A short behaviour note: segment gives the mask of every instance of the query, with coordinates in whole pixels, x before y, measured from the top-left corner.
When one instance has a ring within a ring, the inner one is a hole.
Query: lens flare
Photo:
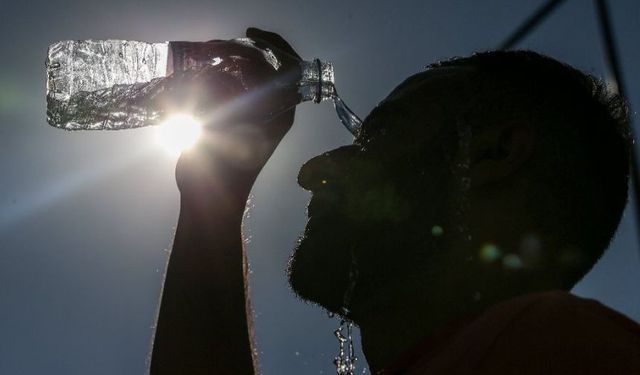
[[[185,114],[177,114],[172,116],[163,123],[156,127],[155,140],[158,145],[172,155],[177,155],[193,146],[198,140],[202,132],[202,124],[192,116]]]

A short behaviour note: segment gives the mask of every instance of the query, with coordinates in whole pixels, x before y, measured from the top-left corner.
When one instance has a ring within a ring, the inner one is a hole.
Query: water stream
[[[344,293],[340,316],[340,322],[338,327],[334,332],[335,337],[337,338],[339,347],[338,354],[334,359],[337,375],[354,375],[356,368],[356,364],[357,358],[355,354],[353,339],[352,335],[353,327],[353,322],[349,319],[351,302],[354,290],[358,280],[358,269],[353,249],[350,252],[351,258],[349,268],[349,283]],[[334,317],[335,314],[330,313],[328,317]]]

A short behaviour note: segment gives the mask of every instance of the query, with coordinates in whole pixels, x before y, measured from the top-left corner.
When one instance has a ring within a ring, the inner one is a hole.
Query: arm
[[[208,131],[206,136],[195,149],[181,156],[176,171],[176,177],[181,194],[180,215],[163,291],[151,362],[151,374],[252,374],[257,371],[252,344],[251,320],[247,287],[246,256],[242,245],[241,225],[246,199],[259,172],[293,123],[294,113],[292,109],[269,123],[231,127],[215,133]],[[252,30],[247,33],[250,38],[265,40],[280,50],[296,53],[276,34]],[[235,153],[239,148],[250,151],[240,159]]]
[[[241,237],[241,223],[243,206],[226,204],[230,197],[214,186],[191,186],[193,190],[181,191],[180,215],[173,247],[166,276],[152,355],[151,374],[253,374],[255,367],[253,363],[246,277],[246,263]],[[227,177],[221,174],[220,179]]]

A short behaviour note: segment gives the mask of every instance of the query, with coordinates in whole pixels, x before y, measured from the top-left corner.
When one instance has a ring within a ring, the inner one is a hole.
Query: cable
[[[610,22],[610,17],[607,4],[605,0],[597,0],[595,1],[597,8],[602,34],[606,49],[607,62],[613,74],[613,77],[618,89],[618,93],[625,98],[625,90],[623,86],[624,82],[623,80],[619,62],[619,57]]]
[[[617,88],[618,93],[623,99],[627,100],[617,48],[611,25],[609,11],[606,0],[595,0],[601,32],[605,46],[607,63],[613,75],[613,79]],[[530,33],[565,0],[551,0],[542,6],[519,27],[503,42],[499,48],[503,50],[509,49],[516,45]],[[636,214],[637,235],[640,235],[640,169],[638,165],[637,153],[636,148],[632,146],[631,153],[630,169]],[[635,141],[635,133],[633,125],[633,118],[629,118],[631,136]]]
[[[595,0],[597,11],[606,53],[607,63],[613,75],[613,79],[617,88],[618,93],[623,99],[627,100],[617,48],[611,25],[609,11],[606,0]],[[635,198],[636,220],[637,232],[640,236],[640,172],[637,161],[637,152],[634,146],[631,149],[631,162],[630,162],[632,185]],[[632,137],[635,141],[633,122],[633,117],[629,118],[630,124],[630,129]]]
[[[505,50],[511,48],[518,43],[525,37],[559,5],[565,1],[563,0],[551,0],[541,7],[507,38],[498,49]]]

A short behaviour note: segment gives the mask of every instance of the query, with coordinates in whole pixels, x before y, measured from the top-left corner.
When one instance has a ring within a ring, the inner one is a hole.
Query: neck
[[[358,322],[361,332],[363,350],[370,370],[374,374],[388,366],[421,341],[434,333],[451,322],[477,313],[483,310],[487,305],[483,299],[471,294],[461,298],[452,299],[450,294],[445,302],[441,302],[436,305],[434,301],[443,300],[434,296],[433,304],[429,305],[424,304],[417,306],[413,304],[406,304],[412,308],[383,312]]]
[[[372,375],[389,365],[404,352],[409,349],[423,337],[433,331],[436,327],[430,324],[428,319],[409,319],[405,316],[400,317],[394,314],[392,315],[379,315],[359,324],[361,332],[362,348]]]
[[[423,340],[448,324],[457,320],[479,314],[488,307],[518,294],[513,291],[516,286],[507,283],[497,287],[499,278],[495,281],[489,277],[491,264],[486,264],[476,256],[470,257],[453,255],[451,259],[436,261],[440,265],[429,272],[429,280],[407,285],[403,288],[395,288],[396,292],[402,290],[402,296],[392,303],[376,303],[366,308],[367,314],[358,314],[359,319],[355,319],[361,331],[362,347],[371,371],[374,374],[390,365],[402,355]],[[474,254],[478,251],[460,251],[449,251],[445,254]],[[481,247],[464,243],[452,248],[468,247],[476,249]],[[502,249],[513,248],[500,243]],[[383,310],[378,306],[395,306]]]

